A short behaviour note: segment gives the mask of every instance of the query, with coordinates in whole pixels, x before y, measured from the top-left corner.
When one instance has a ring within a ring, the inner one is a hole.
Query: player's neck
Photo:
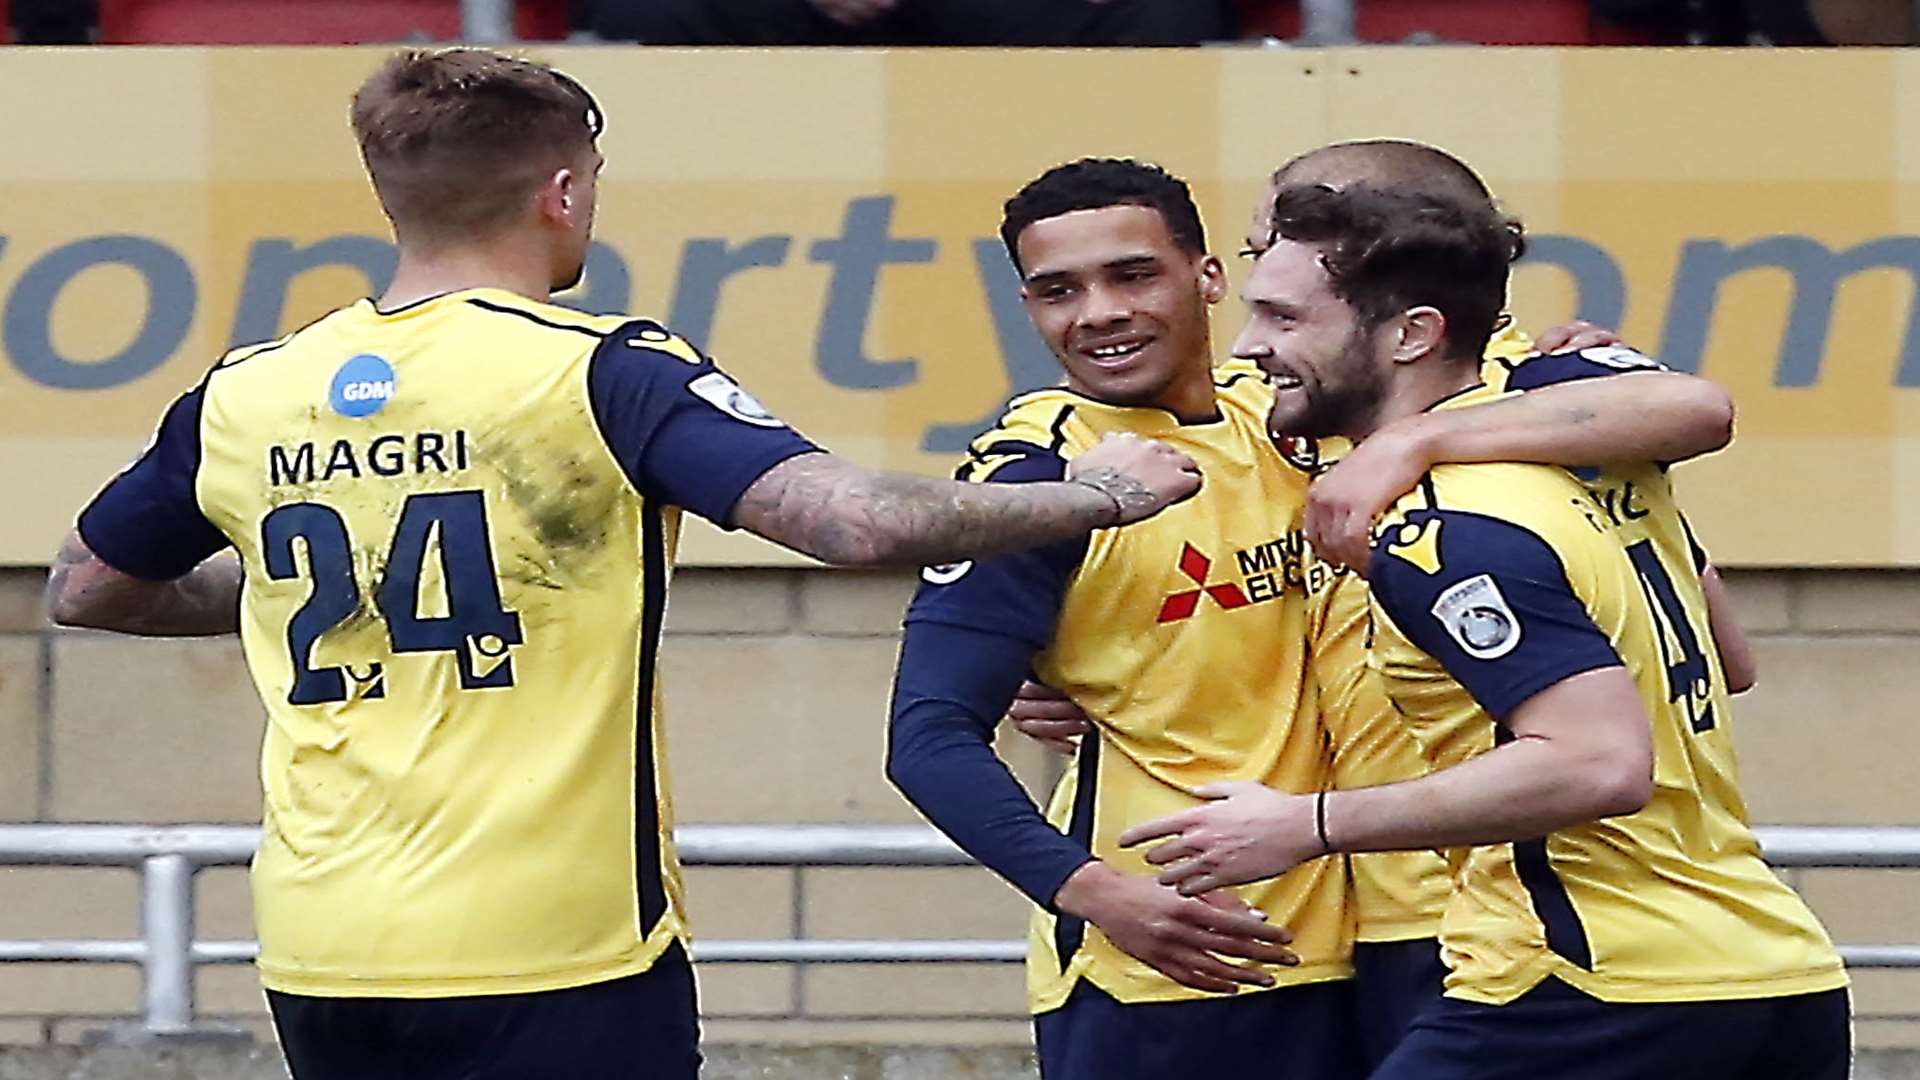
[[[1210,361],[1204,366],[1196,364],[1191,371],[1171,385],[1156,404],[1171,413],[1183,423],[1205,422],[1220,416]]]
[[[470,248],[438,250],[423,254],[402,249],[394,277],[376,303],[382,310],[391,310],[435,296],[476,288],[492,288],[512,292],[536,301],[547,302],[551,296],[551,272],[543,253],[524,256],[503,245],[480,250]]]
[[[1375,414],[1365,426],[1365,430],[1348,433],[1355,442],[1363,441],[1368,435],[1396,421],[1428,411],[1440,402],[1478,384],[1480,377],[1478,366],[1470,363],[1451,363],[1437,361],[1410,364],[1399,370]]]

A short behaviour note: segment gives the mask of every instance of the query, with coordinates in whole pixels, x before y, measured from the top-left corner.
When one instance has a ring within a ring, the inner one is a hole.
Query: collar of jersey
[[[1430,412],[1470,406],[1500,395],[1494,392],[1483,382],[1476,382],[1444,396],[1427,406],[1422,412]]]
[[[1022,400],[1028,400],[1034,395],[1058,394],[1071,399],[1078,408],[1091,408],[1133,418],[1139,426],[1162,429],[1175,428],[1197,428],[1222,423],[1226,417],[1220,408],[1218,394],[1215,399],[1215,409],[1212,415],[1191,420],[1183,419],[1168,409],[1147,405],[1131,406],[1112,403],[1090,396],[1064,385],[1057,385],[1022,396]]]
[[[446,302],[471,298],[481,298],[514,306],[535,304],[537,302],[512,291],[495,287],[482,286],[435,294],[392,309],[380,309],[373,298],[363,298],[356,304],[368,314],[377,318],[390,319],[410,317],[433,309]]]

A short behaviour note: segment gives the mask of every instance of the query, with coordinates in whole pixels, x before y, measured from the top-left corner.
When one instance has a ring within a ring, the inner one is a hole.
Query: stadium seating
[[[99,41],[117,44],[345,44],[458,39],[460,28],[459,0],[101,0]],[[523,40],[560,39],[567,35],[566,0],[519,0],[517,32]]]
[[[1586,0],[1401,0],[1356,0],[1357,36],[1366,43],[1399,42],[1422,32],[1446,40],[1498,45],[1574,45],[1635,43],[1638,39],[1593,18]],[[1300,0],[1242,0],[1243,24],[1246,34],[1291,39],[1301,32]]]

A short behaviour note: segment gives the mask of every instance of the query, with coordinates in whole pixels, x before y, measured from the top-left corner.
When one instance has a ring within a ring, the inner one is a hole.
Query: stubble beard
[[[1330,369],[1343,373],[1339,382],[1322,380],[1302,388],[1308,403],[1290,427],[1269,426],[1275,434],[1315,439],[1340,436],[1357,440],[1370,432],[1387,392],[1386,382],[1369,361],[1367,336],[1357,331],[1346,342]]]

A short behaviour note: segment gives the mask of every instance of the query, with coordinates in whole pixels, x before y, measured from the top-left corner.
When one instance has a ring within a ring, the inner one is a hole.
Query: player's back
[[[207,518],[236,543],[247,570],[241,624],[246,653],[269,713],[263,764],[265,835],[254,873],[265,982],[296,993],[408,996],[512,992],[581,984],[644,969],[679,930],[678,886],[657,767],[653,666],[678,511],[639,495],[603,436],[588,380],[596,349],[625,349],[648,364],[699,363],[699,354],[652,324],[586,316],[496,290],[466,290],[382,314],[364,300],[272,345],[234,352],[204,384],[198,498]]]
[[[1561,469],[1527,465],[1440,466],[1389,514],[1375,558],[1376,660],[1392,697],[1437,766],[1448,768],[1511,736],[1494,718],[1506,704],[1481,704],[1434,654],[1487,667],[1474,677],[1518,702],[1594,662],[1540,651],[1555,629],[1524,614],[1532,592],[1571,593],[1634,678],[1652,725],[1654,793],[1642,811],[1557,831],[1542,840],[1474,848],[1441,930],[1454,972],[1448,988],[1460,997],[1496,1003],[1510,1000],[1551,973],[1605,1001],[1657,1001],[1778,996],[1845,985],[1837,957],[1813,915],[1764,865],[1738,799],[1729,738],[1670,687],[1675,618],[1709,642],[1698,584],[1668,583],[1679,602],[1673,612],[1586,489]],[[1727,712],[1725,686],[1702,688],[1718,716]],[[1535,634],[1530,654],[1517,649]]]

